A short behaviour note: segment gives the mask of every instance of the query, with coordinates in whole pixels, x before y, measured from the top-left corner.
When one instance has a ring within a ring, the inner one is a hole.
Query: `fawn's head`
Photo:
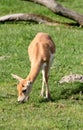
[[[31,91],[32,85],[32,83],[31,82],[26,80],[27,79],[22,79],[22,78],[16,75],[12,74],[13,78],[17,79],[19,82],[17,86],[18,95],[18,99],[16,100],[19,100],[17,101],[21,103],[27,101],[29,99],[29,95]]]
[[[29,100],[29,94],[31,90],[31,86],[32,86],[30,81],[23,80],[17,85],[18,97],[18,102],[22,102],[27,101],[28,98]]]

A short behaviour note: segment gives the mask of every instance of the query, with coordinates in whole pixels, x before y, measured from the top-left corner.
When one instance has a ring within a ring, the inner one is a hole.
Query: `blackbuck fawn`
[[[50,92],[49,88],[48,79],[49,77],[48,76],[50,68],[51,65],[55,54],[55,45],[51,37],[46,33],[39,32],[41,33],[38,33],[30,44],[28,48],[28,52],[30,61],[31,63],[31,67],[30,72],[26,78],[24,79],[14,74],[12,74],[13,78],[17,79],[19,82],[18,86],[17,84],[18,96],[18,102],[22,102],[26,101],[29,97],[29,93],[31,92],[32,86],[34,82],[40,71],[41,70],[42,70],[42,74],[43,78],[42,83],[41,96],[45,96],[48,99],[50,99]],[[44,91],[44,86],[46,86],[46,88]],[[46,93],[45,95],[45,91],[46,89]]]

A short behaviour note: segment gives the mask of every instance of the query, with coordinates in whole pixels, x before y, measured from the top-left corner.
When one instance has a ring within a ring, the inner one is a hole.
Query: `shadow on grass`
[[[29,24],[30,25],[31,24],[36,25],[34,24],[39,24],[35,21],[25,21],[21,20],[19,21],[8,21],[0,22],[0,24],[4,24],[2,25],[7,24],[25,24],[23,25]],[[63,25],[67,27],[79,27],[81,26],[77,23],[71,22],[72,23],[62,22],[57,21],[55,22],[61,25]]]
[[[83,83],[71,83],[69,84],[65,84],[65,86],[60,87],[59,86],[57,90],[54,90],[57,92],[53,93],[55,92],[52,92],[52,97],[51,101],[54,102],[58,101],[56,100],[67,99],[71,99],[73,96],[73,99],[78,100],[83,100]],[[45,102],[45,101],[44,100],[44,102]]]
[[[49,99],[45,98],[41,98],[39,101],[40,103],[44,103],[48,102],[52,101],[50,102],[54,101],[52,97]]]
[[[51,95],[52,95],[51,99],[49,100],[45,98],[42,98],[38,101],[41,103],[51,102],[49,101],[54,102],[55,102],[62,99],[71,99],[73,97],[74,100],[83,100],[83,93],[82,95],[83,91],[83,83],[71,83],[69,84],[65,84],[65,88],[64,86],[62,87],[58,87],[58,89],[57,89],[54,91],[53,91]]]

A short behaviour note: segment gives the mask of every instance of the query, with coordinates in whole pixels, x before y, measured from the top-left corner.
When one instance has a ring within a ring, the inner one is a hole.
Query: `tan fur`
[[[27,100],[32,87],[32,85],[40,71],[42,68],[43,72],[42,70],[43,76],[43,83],[41,93],[42,96],[44,96],[44,84],[46,84],[46,98],[50,98],[50,93],[48,83],[48,74],[50,67],[50,61],[52,62],[51,56],[55,53],[55,45],[53,41],[49,35],[45,33],[38,33],[30,44],[28,48],[29,60],[30,58],[31,66],[30,72],[29,75],[25,78],[27,79],[24,79],[21,81],[20,82],[17,86],[18,94],[18,101],[22,102],[23,101]],[[26,93],[21,92],[23,91],[24,88],[26,91]],[[14,77],[15,79],[15,76]]]

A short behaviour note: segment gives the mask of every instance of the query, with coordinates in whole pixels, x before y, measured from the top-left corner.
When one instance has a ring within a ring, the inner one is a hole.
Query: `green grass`
[[[0,60],[0,130],[83,130],[83,94],[80,93],[81,92],[83,93],[83,83],[65,83],[61,85],[58,82],[63,76],[68,74],[73,73],[83,74],[83,29],[78,27],[54,26],[56,27],[37,24],[32,24],[26,22],[8,23],[0,24],[0,56],[11,56],[4,60]],[[52,37],[56,45],[57,50],[56,51],[56,55],[54,60],[53,67],[51,70],[49,82],[52,99],[53,100],[48,102],[40,97],[41,81],[41,72],[39,75],[33,86],[32,92],[31,92],[29,101],[23,104],[18,104],[17,99],[17,92],[16,87],[17,81],[11,77],[11,72],[20,75],[18,76],[26,77],[29,72],[30,68],[30,64],[27,52],[28,45],[36,34],[40,31],[49,33]],[[49,14],[49,17],[53,17],[53,19],[57,19],[62,21],[66,21],[70,22],[70,20],[57,16],[54,18],[55,15],[50,11],[44,7],[38,6],[40,5],[35,5],[29,2],[18,0],[4,0],[0,0],[0,15],[3,15],[11,13],[27,12],[31,12],[43,14],[45,10],[45,15]],[[81,0],[74,0],[71,6],[71,0],[67,2],[66,0],[63,1],[59,0],[62,4],[73,9],[83,13],[83,9],[80,8],[83,3]],[[41,11],[40,8],[41,7]]]

